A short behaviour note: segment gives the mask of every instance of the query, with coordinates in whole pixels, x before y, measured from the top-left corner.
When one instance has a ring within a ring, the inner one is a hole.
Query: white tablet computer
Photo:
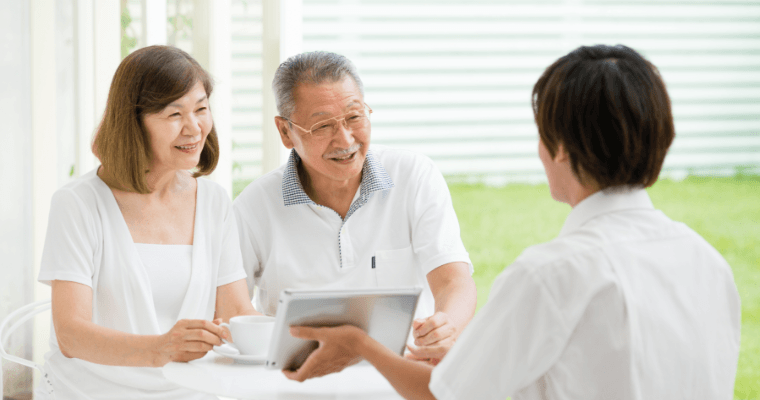
[[[318,345],[316,341],[293,338],[289,332],[290,326],[335,326],[349,324],[361,328],[373,338],[398,354],[403,354],[422,287],[344,290],[322,290],[286,289],[281,292],[275,324],[266,365],[270,369],[297,369]]]

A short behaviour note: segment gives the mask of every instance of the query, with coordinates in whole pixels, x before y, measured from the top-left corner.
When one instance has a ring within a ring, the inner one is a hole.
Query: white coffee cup
[[[239,316],[231,318],[228,323],[223,323],[219,326],[227,327],[230,331],[233,341],[232,343],[223,339],[224,342],[238,350],[241,355],[261,356],[267,355],[275,321],[275,317],[255,315],[257,316]]]

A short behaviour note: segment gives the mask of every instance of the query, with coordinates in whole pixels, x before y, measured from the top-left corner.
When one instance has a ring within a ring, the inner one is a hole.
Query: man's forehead
[[[361,101],[357,99],[352,99],[344,106],[344,111],[347,111],[358,106],[359,106],[363,105]],[[317,111],[310,115],[310,117],[328,116],[332,114],[331,112],[327,111]]]
[[[363,97],[357,85],[351,77],[345,77],[339,81],[329,82],[325,82],[317,84],[305,83],[299,84],[294,91],[295,109],[305,113],[302,118],[310,118],[322,116],[334,116],[337,114],[348,112],[349,110],[363,105]]]

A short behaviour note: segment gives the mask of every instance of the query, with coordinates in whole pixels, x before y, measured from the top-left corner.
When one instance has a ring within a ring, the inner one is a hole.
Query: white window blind
[[[233,178],[237,181],[248,181],[260,175],[262,170],[262,153],[261,149],[262,137],[262,41],[261,1],[232,0],[231,24],[232,38],[231,46],[232,58],[232,96]]]
[[[539,1],[303,0],[304,51],[325,50],[344,54],[356,63],[364,82],[367,102],[373,107],[373,142],[419,151],[431,157],[447,177],[498,182],[544,180],[537,152],[537,134],[530,105],[531,88],[544,69],[560,56],[581,45],[624,44],[635,49],[657,65],[670,91],[678,136],[666,160],[665,173],[678,176],[687,173],[731,174],[741,168],[757,169],[760,165],[760,4],[756,1],[593,1],[571,0]],[[260,174],[261,85],[260,2],[238,2],[233,9],[234,126],[236,179],[251,179]]]

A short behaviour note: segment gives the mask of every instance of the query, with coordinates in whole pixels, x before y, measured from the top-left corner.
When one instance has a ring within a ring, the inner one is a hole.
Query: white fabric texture
[[[180,311],[190,282],[192,262],[192,245],[170,245],[134,243],[148,277],[160,332],[168,332],[175,324]]]
[[[427,273],[442,265],[452,262],[471,263],[460,237],[460,229],[445,180],[429,158],[415,153],[372,145],[363,168],[362,183],[345,221],[334,210],[316,204],[306,196],[298,180],[296,171],[297,155],[292,151],[289,163],[250,183],[234,202],[233,207],[237,217],[244,263],[250,292],[257,288],[253,303],[259,311],[269,315],[275,315],[280,292],[286,288],[361,288],[423,286],[423,291],[417,309],[417,317],[428,316],[434,312],[434,301],[426,277]]]
[[[48,285],[53,279],[77,282],[93,288],[92,322],[102,326],[133,334],[152,335],[164,333],[159,327],[152,294],[154,290],[111,189],[96,174],[96,169],[61,188],[53,195],[47,233],[38,280]],[[217,287],[245,278],[235,220],[227,194],[219,185],[204,179],[198,179],[190,280],[177,319],[213,319]],[[56,399],[210,399],[215,397],[190,391],[167,381],[159,368],[106,366],[63,356],[58,347],[55,333],[51,328],[50,351],[46,356],[45,369],[53,380]]]
[[[598,192],[584,200],[571,211],[559,236],[550,242],[528,248],[494,282],[487,304],[480,310],[442,362],[434,369],[429,387],[437,399],[504,399],[511,395],[514,400],[539,399],[732,399],[739,349],[740,325],[740,301],[730,267],[717,251],[684,224],[674,222],[654,208],[645,190]]]

